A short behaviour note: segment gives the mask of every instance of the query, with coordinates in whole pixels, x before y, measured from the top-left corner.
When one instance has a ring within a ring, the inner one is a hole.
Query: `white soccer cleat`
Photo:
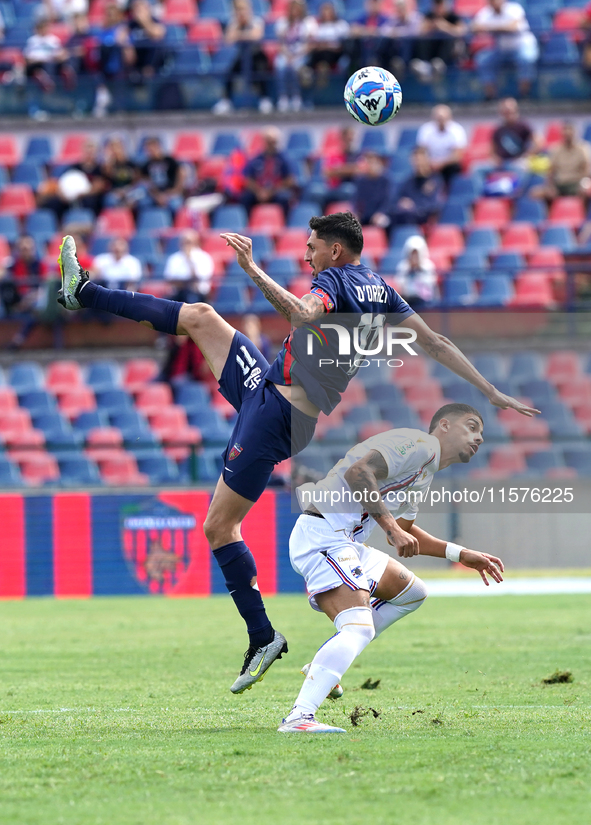
[[[230,688],[233,693],[240,694],[249,689],[257,682],[262,680],[265,673],[275,660],[282,658],[283,654],[288,652],[287,642],[284,636],[275,630],[273,641],[267,645],[257,648],[251,647],[246,651],[243,667],[238,677]]]
[[[344,691],[340,683],[337,683],[329,693],[327,698],[334,700],[341,698],[343,695]],[[300,672],[307,677],[311,664],[310,662],[302,667]]]
[[[63,239],[57,259],[61,275],[62,285],[57,298],[58,302],[68,310],[78,310],[83,308],[78,298],[80,291],[89,279],[88,273],[83,270],[77,258],[74,238],[67,234]]]
[[[283,720],[282,724],[278,727],[278,732],[318,734],[343,733],[348,733],[345,729],[325,724],[317,721],[313,714],[303,714],[289,721]]]

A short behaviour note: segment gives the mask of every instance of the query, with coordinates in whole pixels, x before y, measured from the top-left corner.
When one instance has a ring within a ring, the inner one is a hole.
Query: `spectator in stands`
[[[93,110],[94,117],[105,117],[112,100],[112,96],[106,84],[109,81],[114,81],[125,77],[129,68],[134,65],[136,54],[130,39],[130,32],[122,10],[115,2],[109,2],[105,7],[102,27],[93,33],[99,48],[99,69],[101,81],[97,84],[95,103]]]
[[[85,174],[90,184],[89,192],[79,197],[76,202],[78,206],[85,208],[90,209],[98,215],[102,209],[105,192],[109,185],[104,177],[100,161],[98,155],[98,148],[95,142],[91,140],[87,140],[84,144],[82,150],[82,157],[79,163],[73,165],[71,169],[78,170]]]
[[[448,185],[453,176],[460,172],[463,156],[467,143],[467,136],[463,127],[458,123],[452,120],[452,111],[448,105],[439,105],[434,107],[431,113],[432,119],[420,127],[417,136],[417,145],[425,149],[431,162],[432,171],[439,173]]]
[[[168,207],[175,213],[182,205],[183,195],[183,171],[181,166],[175,158],[165,154],[161,141],[158,137],[153,136],[148,138],[145,142],[146,161],[142,167],[141,172],[145,189],[145,195],[142,201],[142,206],[151,206]]]
[[[355,141],[355,130],[348,126],[339,130],[338,140],[328,147],[322,159],[322,171],[330,188],[335,190],[343,183],[352,182],[357,172],[358,153],[354,147]]]
[[[447,72],[447,67],[451,65],[463,54],[465,47],[464,38],[467,32],[467,27],[465,23],[453,10],[447,0],[432,0],[431,9],[424,15],[420,32],[422,36],[418,38],[415,50],[416,57],[411,63],[411,69],[421,81],[428,81],[442,77]]]
[[[266,203],[280,203],[286,215],[294,193],[295,182],[291,166],[285,154],[279,151],[280,131],[274,127],[268,127],[263,134],[264,144],[264,151],[250,160],[244,170],[244,180],[245,188],[240,200],[249,212],[255,204]]]
[[[417,10],[410,7],[408,0],[396,0],[394,16],[388,22],[384,28],[384,36],[380,49],[380,65],[390,69],[399,79],[405,76],[406,69],[414,55],[414,51],[422,22],[422,15]]]
[[[89,5],[88,0],[43,0],[42,6],[43,6],[44,17],[52,21],[70,21],[77,15],[87,15]]]
[[[506,165],[526,157],[538,151],[539,145],[529,124],[521,118],[517,101],[513,98],[504,98],[499,105],[499,114],[501,118],[501,122],[494,131],[492,135],[492,144],[493,156],[498,165]]]
[[[263,18],[254,15],[250,0],[234,0],[233,14],[225,31],[225,42],[229,45],[235,45],[236,55],[225,79],[225,95],[213,107],[213,113],[219,115],[228,114],[232,109],[231,97],[234,83],[239,80],[244,88],[252,87],[259,100],[258,107],[262,114],[269,114],[273,109],[268,80],[271,70],[270,62],[262,47],[264,37],[265,25]]]
[[[112,289],[135,289],[142,276],[142,268],[140,260],[129,253],[128,242],[122,237],[112,239],[109,245],[109,252],[100,254],[95,257],[91,268],[91,274],[96,281]]]
[[[200,247],[200,237],[197,231],[189,229],[182,232],[180,239],[180,250],[170,255],[165,264],[164,277],[173,287],[175,291],[172,299],[188,303],[194,303],[206,300],[211,290],[211,282],[214,270],[214,262],[210,254]]]
[[[287,15],[278,19],[275,26],[276,37],[279,42],[279,51],[275,59],[275,69],[278,97],[277,107],[280,112],[285,112],[289,110],[298,111],[302,108],[302,89],[301,85],[302,73],[305,68],[311,45],[316,35],[317,23],[315,18],[307,14],[307,8],[305,0],[290,0],[287,10]]]
[[[439,212],[443,205],[445,188],[443,179],[439,173],[433,170],[427,150],[418,145],[413,151],[412,158],[414,172],[401,186],[392,205],[389,209],[390,228],[400,225],[409,224],[425,224]]]
[[[350,33],[354,43],[354,62],[362,66],[380,65],[382,42],[390,19],[382,10],[383,0],[366,0],[364,13],[355,19],[351,24]]]
[[[2,275],[0,283],[0,294],[5,313],[10,314],[25,311],[31,308],[35,292],[39,286],[45,271],[44,265],[38,253],[35,241],[30,235],[20,235],[14,243],[13,255]]]
[[[591,148],[587,142],[576,139],[574,124],[568,120],[562,123],[562,142],[550,152],[550,169],[545,183],[532,189],[529,194],[533,197],[544,198],[550,201],[559,196],[580,196],[587,197],[591,196]]]
[[[321,4],[318,16],[318,23],[313,41],[311,42],[308,63],[309,67],[315,72],[315,82],[318,87],[325,87],[328,83],[331,71],[337,67],[344,69],[349,63],[349,56],[345,50],[345,42],[349,32],[349,25],[346,20],[339,18],[334,3],[330,0]]]
[[[69,62],[69,55],[57,36],[49,31],[49,20],[42,18],[35,24],[35,34],[28,38],[23,52],[26,62],[26,75],[31,78],[46,92],[54,91],[55,85],[54,77],[56,73],[61,76],[66,89],[71,90],[76,86],[77,79],[74,71]]]
[[[150,3],[146,0],[132,0],[129,9],[128,29],[130,42],[135,52],[133,66],[136,78],[143,81],[150,80],[163,64],[165,55],[162,43],[166,34],[166,27],[154,15]]]
[[[137,199],[138,190],[137,183],[140,172],[138,165],[129,158],[122,139],[118,137],[109,137],[105,143],[104,160],[101,166],[101,175],[106,182],[107,192],[105,198],[105,204],[110,207],[123,206],[134,206]]]
[[[384,227],[389,225],[390,221],[387,215],[389,204],[391,200],[391,183],[387,174],[385,160],[375,152],[366,152],[358,164],[358,173],[355,179],[355,186],[354,211],[362,225],[370,224]]]
[[[439,296],[435,266],[429,256],[429,251],[425,239],[419,235],[413,235],[406,240],[403,247],[403,257],[397,267],[395,275],[395,288],[413,309],[419,311],[438,300]]]
[[[496,79],[502,66],[509,64],[516,68],[520,94],[526,96],[535,77],[536,63],[539,53],[538,43],[530,28],[524,9],[519,3],[508,0],[488,0],[487,5],[476,13],[471,24],[472,33],[486,33],[493,37],[495,45],[477,52],[475,59],[478,73],[487,99],[494,99],[497,94]]]
[[[274,356],[272,352],[271,341],[262,331],[260,317],[252,313],[244,314],[242,319],[241,330],[246,337],[256,346],[266,359],[270,362]]]
[[[67,41],[66,47],[70,56],[70,62],[74,71],[78,75],[85,73],[89,70],[91,48],[92,42],[90,36],[90,26],[88,15],[84,13],[77,13],[72,16],[72,24],[73,30],[71,35]]]

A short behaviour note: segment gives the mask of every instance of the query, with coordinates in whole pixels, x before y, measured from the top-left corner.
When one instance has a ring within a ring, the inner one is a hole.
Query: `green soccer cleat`
[[[244,663],[240,674],[230,689],[234,694],[242,694],[246,689],[251,689],[254,683],[262,680],[265,673],[275,660],[282,658],[282,654],[288,652],[287,641],[283,635],[276,631],[272,642],[259,648],[249,647],[245,655]]]
[[[83,270],[76,256],[76,246],[73,236],[66,235],[61,243],[58,259],[62,282],[62,286],[58,293],[57,301],[65,308],[72,311],[84,308],[78,299],[81,290],[89,280],[89,274]]]

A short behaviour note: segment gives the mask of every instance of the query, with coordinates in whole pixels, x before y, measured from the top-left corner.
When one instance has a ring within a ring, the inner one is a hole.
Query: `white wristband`
[[[460,561],[460,556],[461,552],[464,548],[461,546],[452,542],[448,542],[446,546],[445,555],[446,559],[456,563]]]

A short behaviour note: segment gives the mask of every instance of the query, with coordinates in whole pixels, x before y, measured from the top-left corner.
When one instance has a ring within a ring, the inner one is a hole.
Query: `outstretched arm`
[[[252,239],[233,233],[225,233],[220,236],[237,252],[237,261],[271,304],[294,326],[298,327],[311,322],[321,317],[326,311],[325,306],[319,298],[311,294],[298,298],[278,284],[256,265],[252,256]]]
[[[433,331],[417,313],[402,321],[403,325],[417,331],[417,342],[429,355],[472,384],[484,394],[493,405],[504,409],[511,408],[524,415],[530,417],[541,412],[535,408],[523,404],[516,399],[498,391],[493,385],[484,378],[454,343],[444,336]]]
[[[388,477],[388,466],[382,454],[376,450],[371,450],[367,455],[357,461],[346,470],[344,476],[352,492],[360,493],[360,504],[375,520],[385,533],[389,544],[397,548],[399,555],[408,557],[418,554],[418,541],[400,527],[396,520],[383,501],[379,490],[378,479],[384,479]]]
[[[500,558],[466,548],[461,548],[459,563],[465,566],[478,571],[485,585],[489,585],[487,574],[498,583],[503,581],[502,573],[504,570],[504,566]],[[400,527],[419,541],[420,554],[441,558],[446,558],[446,550],[447,542],[437,538],[428,533],[409,520],[400,518],[396,521]]]

